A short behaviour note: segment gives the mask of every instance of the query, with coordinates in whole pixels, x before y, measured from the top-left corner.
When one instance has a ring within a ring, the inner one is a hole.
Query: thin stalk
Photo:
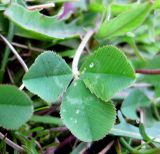
[[[115,144],[116,142],[115,147],[117,154],[122,154],[121,149],[121,148],[118,138],[115,142]]]
[[[147,142],[151,140],[149,136],[147,134],[145,130],[144,124],[142,123],[140,123],[139,127],[139,131],[141,135],[142,136],[144,141]],[[148,144],[153,148],[154,147],[155,148],[156,147],[152,142]]]
[[[136,152],[136,150],[129,145],[125,140],[123,137],[120,137],[119,139],[121,144],[127,149],[128,149],[128,151],[132,153],[132,154]]]
[[[30,46],[29,46],[15,42],[12,42],[11,44],[16,47],[29,50],[39,52],[43,52],[45,50],[43,49],[34,47]],[[0,41],[2,41],[1,38]]]
[[[145,142],[142,144],[136,147],[135,149],[138,150],[144,146],[148,145],[149,143],[153,142],[157,143],[155,142],[159,143],[156,141],[154,141],[158,138],[159,138],[159,136],[154,138],[149,141]]]
[[[55,3],[51,2],[53,3],[44,4],[31,6],[28,7],[29,10],[38,10],[41,9],[39,10],[44,9],[54,7],[55,7]]]
[[[104,154],[108,152],[113,145],[114,143],[114,141],[111,141],[103,150],[98,153],[99,154]]]
[[[155,153],[155,154],[160,152],[160,149],[158,148],[153,148],[148,150],[142,151],[137,150],[131,147],[126,141],[123,137],[120,137],[120,141],[123,146],[127,149],[128,149],[129,152],[133,154],[151,154]]]
[[[9,48],[13,53],[16,57],[22,66],[25,72],[28,72],[28,68],[25,62],[24,61],[15,49],[10,43],[4,36],[0,34],[0,36],[5,43],[6,43]],[[18,88],[21,90],[23,90],[24,86],[24,84],[23,84]]]
[[[82,54],[85,47],[87,43],[94,33],[96,31],[92,29],[88,31],[82,40],[82,41],[79,46],[73,59],[72,67],[72,71],[75,78],[78,78],[79,74],[78,68],[78,64],[80,59],[81,54]]]
[[[160,69],[138,69],[137,68],[136,73],[148,75],[160,75]]]
[[[138,49],[134,39],[131,37],[130,36],[128,42],[133,49],[134,52],[137,57],[143,62],[145,62],[145,60]]]
[[[0,36],[6,44],[10,50],[11,50],[18,60],[22,66],[25,72],[28,72],[28,68],[24,61],[15,49],[10,43],[4,36],[0,34]]]
[[[21,152],[25,150],[20,146],[9,139],[4,135],[0,132],[0,139],[4,141],[6,144],[10,146],[18,152]]]

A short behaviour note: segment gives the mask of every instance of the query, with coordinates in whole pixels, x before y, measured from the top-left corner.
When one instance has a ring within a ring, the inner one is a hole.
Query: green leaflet
[[[113,37],[122,35],[133,30],[142,24],[145,19],[150,11],[152,7],[151,3],[146,3],[130,10],[120,14],[120,15],[114,18],[109,21],[107,20],[101,25],[99,30],[96,36],[100,39],[108,38],[112,38]]]
[[[27,121],[28,121],[31,116],[32,116],[33,110],[32,102],[28,96],[23,92],[19,91],[16,87],[8,85],[0,85],[0,126],[1,126],[7,129],[17,129]]]
[[[7,10],[5,11],[5,15],[19,27],[22,32],[23,29],[24,34],[26,34],[32,38],[44,40],[63,39],[70,37],[76,36],[80,34],[80,32],[78,28],[75,25],[71,24],[65,24],[64,21],[62,21],[58,20],[56,16],[50,17],[44,15],[39,13],[38,11],[30,11],[21,6],[17,4],[13,3],[13,4],[9,6]]]
[[[72,78],[72,73],[69,66],[66,63],[63,59],[54,53],[50,51],[46,51],[39,56],[38,57],[35,61],[35,62],[31,67],[28,72],[29,73],[26,73],[23,79],[23,82],[27,89],[31,91],[32,93],[36,94],[49,103],[52,103],[58,100],[59,98],[63,93],[66,89],[70,82]]]
[[[122,111],[125,116],[130,119],[134,119],[134,120],[138,118],[136,112],[139,107],[144,107],[150,105],[150,103],[151,103],[149,99],[141,90],[136,89],[132,91],[127,97],[124,101],[121,108]]]
[[[93,93],[98,97],[105,101],[108,101],[114,94],[127,87],[134,81],[135,77],[134,71],[132,67],[124,54],[118,49],[112,46],[105,46],[101,48],[100,48],[93,53],[86,61],[82,66],[80,70],[81,72],[81,76],[85,84],[91,91]]]
[[[95,96],[91,94],[91,92],[86,88],[82,80],[77,80],[68,88],[61,106],[61,117],[63,122],[70,130],[76,137],[83,141],[88,141],[86,142],[95,141],[101,139],[110,132],[111,128],[112,128],[115,121],[116,114],[114,105],[110,102],[103,102]]]

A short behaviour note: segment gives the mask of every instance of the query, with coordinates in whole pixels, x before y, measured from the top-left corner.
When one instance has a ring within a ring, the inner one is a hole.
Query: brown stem
[[[150,75],[160,75],[160,69],[138,69],[137,68],[136,73]]]

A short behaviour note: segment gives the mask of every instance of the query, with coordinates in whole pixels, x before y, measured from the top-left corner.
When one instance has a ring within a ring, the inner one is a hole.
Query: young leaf
[[[134,81],[135,77],[134,71],[132,67],[123,53],[118,49],[114,47],[110,46],[106,46],[101,48],[100,48],[93,53],[86,61],[82,66],[83,67],[79,70],[81,71],[81,76],[85,84],[91,91],[93,93],[98,97],[105,101],[108,101],[114,94],[127,87]]]
[[[152,7],[151,3],[147,3],[137,6],[137,7],[125,12],[114,18],[109,21],[108,20],[104,21],[104,22],[101,26],[97,34],[97,38],[101,39],[104,38],[111,38],[117,36],[119,36],[125,34],[125,33],[133,30],[142,24],[145,19],[150,11]]]
[[[9,6],[7,10],[5,11],[5,15],[11,20],[19,27],[29,35],[30,35],[30,37],[38,39],[47,40],[45,39],[51,40],[55,38],[58,39],[62,39],[79,35],[79,31],[75,25],[71,24],[66,24],[62,21],[58,20],[56,16],[50,17],[44,15],[39,13],[38,11],[30,11],[26,9],[20,5],[13,3],[13,4]]]
[[[8,85],[1,85],[0,88],[0,126],[1,126],[7,129],[17,129],[26,122],[27,122],[32,115],[33,111],[32,101],[27,96],[24,92],[19,91],[16,87]]]
[[[63,122],[71,131],[76,137],[83,141],[87,141],[88,142],[97,140],[101,139],[107,135],[111,129],[115,121],[116,114],[114,105],[110,102],[103,102],[95,96],[91,94],[91,92],[86,88],[82,80],[77,80],[71,85],[67,91],[62,104],[61,107],[61,117]]]
[[[137,89],[136,89],[132,91],[127,97],[124,101],[121,108],[122,111],[125,116],[130,119],[136,119],[138,118],[136,112],[136,110],[140,107],[144,107],[150,105],[150,101],[148,97],[141,91]]]
[[[67,87],[70,82],[72,78],[72,73],[69,66],[66,63],[63,59],[54,53],[50,51],[46,51],[39,56],[38,57],[35,61],[35,62],[31,67],[28,72],[29,73],[26,73],[23,79],[23,82],[27,89],[41,97],[43,99],[50,103],[57,101]]]

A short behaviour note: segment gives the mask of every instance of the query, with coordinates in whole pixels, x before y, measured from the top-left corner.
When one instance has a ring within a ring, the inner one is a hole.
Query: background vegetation
[[[96,153],[103,154],[107,153],[116,154],[130,153],[139,154],[160,154],[160,85],[160,36],[160,0],[136,0],[81,0],[77,1],[61,0],[0,0],[0,140],[0,153],[5,154],[15,154],[20,153],[35,154],[72,153],[70,154],[87,153]]]

